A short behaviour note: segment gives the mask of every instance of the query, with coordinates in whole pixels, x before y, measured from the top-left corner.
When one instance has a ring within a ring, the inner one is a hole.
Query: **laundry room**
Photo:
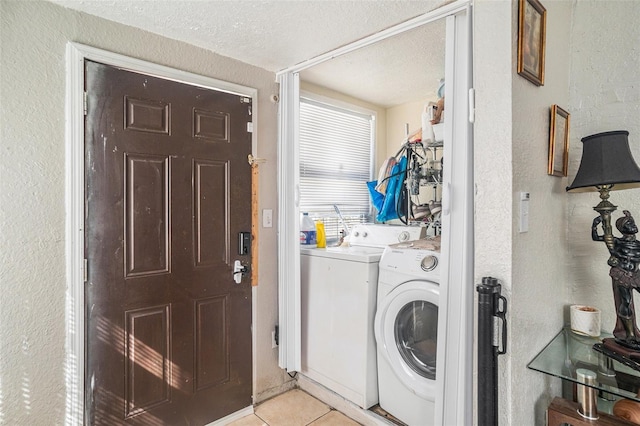
[[[461,348],[446,344],[448,330],[466,330],[466,316],[461,314],[470,295],[459,298],[459,306],[448,306],[444,301],[462,291],[448,275],[448,255],[441,250],[451,248],[452,213],[446,210],[450,187],[455,178],[450,171],[464,169],[469,156],[464,143],[451,144],[454,135],[463,133],[456,126],[455,103],[445,100],[459,78],[451,64],[453,20],[440,19],[299,71],[299,203],[296,211],[299,215],[300,361],[297,380],[300,387],[312,394],[334,395],[333,405],[352,410],[351,415],[365,424],[379,416],[399,424],[441,424],[446,406],[459,413],[467,411],[470,398],[445,403],[443,373],[436,374],[436,365],[444,370],[447,353]],[[447,375],[455,382],[464,382],[468,359],[445,366],[460,373]],[[455,327],[446,327],[452,314],[457,316]]]

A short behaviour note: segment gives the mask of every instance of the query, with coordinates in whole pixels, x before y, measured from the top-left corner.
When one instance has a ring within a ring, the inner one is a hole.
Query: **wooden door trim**
[[[84,170],[84,99],[85,59],[113,66],[214,90],[226,92],[252,98],[253,131],[252,136],[252,155],[257,155],[258,95],[257,89],[215,79],[133,58],[73,42],[68,42],[66,49],[65,134],[65,207],[66,213],[65,236],[66,243],[65,258],[67,281],[66,304],[65,310],[66,328],[65,378],[67,395],[65,413],[65,425],[83,425],[85,412],[84,399],[85,379],[84,375],[85,367],[85,312],[84,283],[85,273],[84,250],[84,205],[85,193]],[[256,326],[254,322],[252,329],[253,393],[255,396],[256,370]],[[253,288],[252,319],[256,319],[256,292]],[[255,253],[258,247],[253,247]]]

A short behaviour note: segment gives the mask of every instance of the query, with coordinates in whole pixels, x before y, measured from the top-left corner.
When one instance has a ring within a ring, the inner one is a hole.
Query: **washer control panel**
[[[358,224],[353,227],[349,236],[349,245],[356,246],[376,247],[383,248],[387,245],[414,240],[422,238],[426,235],[426,228],[421,226],[406,226],[396,225],[374,224]]]
[[[401,242],[405,242],[410,240],[411,238],[411,234],[407,231],[402,231],[398,236],[398,241]]]
[[[389,271],[394,273],[423,278],[430,279],[437,281],[440,275],[441,266],[439,262],[440,253],[435,251],[423,249],[404,247],[399,245],[395,247],[391,246],[385,249],[380,260],[379,268],[381,274],[385,271]]]

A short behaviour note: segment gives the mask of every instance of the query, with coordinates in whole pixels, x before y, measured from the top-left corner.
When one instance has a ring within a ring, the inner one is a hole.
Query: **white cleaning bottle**
[[[435,141],[435,137],[431,122],[433,118],[433,102],[430,102],[424,106],[421,116],[422,138],[422,142],[427,144],[431,142]]]
[[[317,248],[317,240],[316,229],[314,221],[310,218],[307,212],[304,212],[301,217],[300,228],[300,243],[302,247],[311,248]]]

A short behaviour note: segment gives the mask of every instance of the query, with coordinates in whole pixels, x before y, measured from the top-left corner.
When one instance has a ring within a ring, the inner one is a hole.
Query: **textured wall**
[[[604,9],[601,1],[589,0],[579,0],[575,5],[571,43],[571,77],[570,90],[571,136],[569,174],[571,182],[577,171],[582,153],[581,138],[600,132],[615,130],[628,130],[630,146],[636,161],[640,164],[640,52],[640,27],[635,23],[640,13],[640,2],[634,0],[626,1],[608,1]],[[598,214],[591,209],[600,201],[597,192],[568,194],[568,247],[572,255],[568,258],[570,291],[572,303],[582,303],[596,306],[603,310],[602,319],[603,329],[612,332],[615,322],[615,314],[607,263],[608,253],[603,243],[592,242],[590,232],[592,220]],[[640,189],[611,192],[611,200],[619,209],[614,213],[612,223],[627,209],[640,221]],[[606,29],[607,37],[601,36]],[[614,234],[619,234],[614,225]]]
[[[512,107],[511,93],[512,75],[512,57],[511,28],[504,24],[512,21],[512,9],[509,1],[477,1],[474,10],[474,85],[476,92],[476,121],[474,127],[474,171],[476,187],[475,206],[475,282],[479,283],[483,276],[497,277],[503,285],[503,294],[511,301],[512,249]],[[508,354],[500,357],[499,404],[501,425],[517,424],[511,421],[511,409],[512,389],[510,377],[511,347]],[[513,309],[509,310],[508,321],[513,317]]]
[[[276,178],[276,105],[269,101],[269,96],[278,90],[273,73],[226,58],[201,49],[98,18],[67,10],[47,2],[0,0],[0,94],[0,230],[2,249],[0,253],[0,277],[2,292],[0,305],[0,424],[49,425],[63,424],[66,394],[64,371],[65,363],[65,146],[65,49],[67,41],[74,41],[157,63],[259,89],[258,156],[269,160],[260,167],[260,208],[277,209]],[[271,348],[271,331],[277,319],[276,232],[272,229],[261,229],[257,319],[253,319],[257,337],[257,399],[264,398],[282,385],[287,376],[277,366],[277,350]]]
[[[525,366],[568,320],[567,305],[574,303],[590,303],[604,310],[603,324],[605,329],[613,327],[614,317],[605,248],[590,239],[590,224],[595,215],[591,207],[598,202],[597,194],[566,194],[565,189],[577,170],[582,149],[579,138],[602,131],[628,129],[634,157],[640,158],[640,87],[637,71],[640,67],[639,41],[640,31],[632,21],[640,12],[640,3],[631,1],[600,1],[547,0],[547,43],[545,85],[538,88],[517,75],[517,3],[481,1],[475,7],[475,85],[477,92],[477,121],[475,126],[476,220],[476,279],[489,274],[499,278],[509,299],[510,347],[507,355],[500,358],[500,424],[545,425],[544,410],[552,397],[560,394],[560,381],[529,370]],[[547,176],[549,106],[557,104],[571,112],[569,179]],[[519,191],[531,192],[529,233],[518,233]],[[637,211],[640,203],[635,190],[613,193],[612,200],[624,208]],[[607,28],[607,38],[595,29]],[[499,22],[512,22],[509,30]],[[511,44],[506,52],[505,39]]]
[[[511,337],[512,424],[545,424],[545,410],[552,397],[560,393],[560,382],[526,368],[527,364],[562,327],[564,311],[568,296],[566,211],[567,197],[565,190],[567,179],[547,175],[550,110],[551,104],[556,104],[567,110],[569,97],[570,43],[571,1],[543,2],[547,10],[545,76],[544,86],[538,87],[516,74],[513,81],[513,216],[512,220],[513,240],[512,313],[511,320],[512,330]],[[519,191],[530,192],[529,233],[519,233]],[[517,6],[512,22],[516,22]],[[517,46],[514,42],[513,53],[517,52]],[[513,41],[517,40],[515,26]]]
[[[476,282],[488,275],[498,278],[503,286],[503,294],[508,298],[509,345],[507,355],[499,357],[500,391],[499,414],[501,424],[525,425],[544,424],[543,410],[553,394],[559,393],[559,380],[550,380],[542,375],[527,369],[526,365],[535,355],[560,329],[563,323],[563,307],[567,300],[566,261],[566,195],[564,191],[566,179],[547,176],[546,171],[548,145],[549,107],[554,103],[567,107],[569,70],[569,26],[571,11],[571,2],[544,2],[548,12],[545,86],[537,87],[516,74],[518,2],[478,1],[475,10],[475,85],[477,92],[477,119],[475,127],[476,237]],[[520,191],[530,192],[529,233],[519,233],[518,224]]]

